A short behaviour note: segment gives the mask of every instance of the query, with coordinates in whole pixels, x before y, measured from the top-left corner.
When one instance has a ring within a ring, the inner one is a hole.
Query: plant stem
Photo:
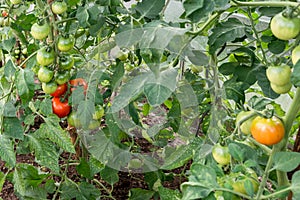
[[[296,2],[286,1],[265,1],[247,2],[243,2],[236,0],[231,0],[231,4],[234,6],[242,6],[257,7],[261,6],[274,7],[284,7],[289,6],[296,7],[300,4]]]

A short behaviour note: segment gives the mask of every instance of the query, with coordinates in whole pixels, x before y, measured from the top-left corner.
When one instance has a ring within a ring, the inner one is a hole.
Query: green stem
[[[291,187],[286,187],[288,188],[285,188],[281,190],[277,191],[267,195],[263,195],[262,194],[261,199],[272,199],[270,198],[274,199],[273,198],[287,192],[291,190]]]
[[[296,2],[286,1],[263,1],[247,2],[243,2],[236,0],[231,0],[231,4],[235,6],[242,6],[257,7],[261,6],[274,7],[284,7],[289,6],[296,7],[300,4]]]

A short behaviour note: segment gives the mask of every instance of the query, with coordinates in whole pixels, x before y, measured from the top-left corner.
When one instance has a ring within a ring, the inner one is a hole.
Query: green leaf
[[[185,12],[182,1],[170,0],[170,2],[168,3],[164,13],[164,18],[166,22],[180,22],[184,20],[180,19],[181,15]]]
[[[270,98],[274,99],[280,96],[271,89],[269,80],[267,78],[266,73],[266,69],[262,67],[261,68],[257,73],[256,75],[258,82],[257,82],[258,84],[261,88],[265,96],[269,97]]]
[[[6,102],[3,107],[3,116],[6,117],[16,117],[17,110],[16,109],[14,105],[11,101],[7,102]]]
[[[24,136],[23,131],[23,127],[20,120],[16,117],[5,117],[3,122],[4,128],[4,135],[5,135],[12,138],[16,139],[23,140]]]
[[[32,70],[25,68],[23,71],[23,69],[18,71],[16,77],[16,84],[18,95],[19,95],[21,99],[23,104],[25,104],[29,102],[33,98],[34,94],[34,73]]]
[[[12,77],[16,75],[15,74],[16,71],[14,63],[13,64],[12,60],[8,60],[4,67],[4,73],[5,77],[9,80],[11,80]]]
[[[72,181],[72,182],[67,179],[66,181],[61,184],[61,196],[60,196],[62,200],[67,200],[75,198],[80,192],[78,191],[76,183]]]
[[[236,160],[240,162],[243,162],[245,158],[245,154],[244,156],[245,153],[243,149],[238,145],[233,143],[230,143],[228,146],[229,152],[232,157]]]
[[[27,180],[23,179],[21,172],[22,174],[22,170],[17,168],[15,168],[13,175],[14,190],[18,192],[21,196],[25,196],[26,190],[26,185],[25,181]]]
[[[295,169],[300,163],[300,153],[296,152],[277,152],[274,156],[274,164],[273,168],[277,170],[279,170],[285,172],[289,172]]]
[[[66,151],[71,153],[75,153],[75,150],[73,145],[70,139],[69,133],[61,128],[58,122],[60,121],[55,121],[55,119],[59,119],[55,116],[54,118],[46,118],[45,121],[46,123],[41,124],[40,128],[34,133],[36,138],[47,138],[58,145],[60,147]]]
[[[291,81],[294,86],[299,87],[300,87],[300,60],[294,65],[293,70],[291,76]]]
[[[189,180],[181,185],[181,189],[183,193],[183,197],[182,200],[200,199],[203,198],[207,197],[214,189],[218,187],[217,178],[216,174],[214,170],[208,166],[203,165],[201,164],[195,163],[191,165]]]
[[[51,99],[47,98],[46,98],[40,103],[39,107],[41,114],[42,114],[46,116],[51,114],[52,112],[53,114],[52,107],[52,103]]]
[[[124,67],[124,63],[122,62],[117,62],[117,65],[115,66],[115,70],[111,79],[111,82],[112,88],[116,88],[120,83],[121,82],[125,72]]]
[[[225,43],[233,41],[236,39],[241,38],[245,36],[247,32],[247,27],[239,20],[235,18],[229,18],[227,21],[219,23],[216,27],[212,29],[212,33],[209,37],[209,39],[208,43],[210,47],[209,52],[210,54],[214,54],[217,50],[218,48],[222,47]]]
[[[154,194],[154,191],[151,191],[139,188],[132,188],[130,191],[129,196],[129,200],[150,200]]]
[[[4,185],[7,174],[4,174],[4,173],[0,171],[0,191],[2,191],[3,185]]]
[[[104,164],[102,163],[98,160],[92,156],[90,156],[88,163],[90,167],[91,175],[93,176],[98,173],[102,170],[104,169]]]
[[[224,82],[224,84],[226,95],[228,99],[231,99],[238,103],[246,101],[245,100],[245,90],[249,88],[249,85],[242,82],[236,81],[235,77]]]
[[[42,138],[35,138],[36,135],[34,134],[32,135],[28,135],[30,148],[33,150],[36,158],[36,162],[43,166],[44,166],[52,170],[57,173],[59,173],[59,166],[58,164],[59,154],[55,146],[52,142],[49,141]]]
[[[167,155],[164,161],[164,163],[161,167],[161,169],[167,170],[171,170],[182,166],[190,160],[192,159],[193,155],[197,150],[199,148],[200,148],[202,143],[203,143],[202,139],[198,138],[195,138],[190,144],[186,145],[182,145],[177,148],[172,150],[170,155]]]
[[[76,18],[78,19],[79,23],[79,24],[81,27],[85,28],[89,26],[88,19],[89,19],[89,15],[86,7],[78,7],[76,14]]]
[[[102,170],[101,170],[100,174],[102,179],[111,185],[113,185],[117,182],[119,181],[118,171],[109,167],[105,166],[106,167]]]
[[[152,19],[156,18],[162,10],[165,5],[165,0],[153,0],[149,1],[142,1],[138,3],[135,9],[143,16],[140,17],[146,17]]]
[[[125,107],[142,92],[145,81],[148,79],[149,73],[146,73],[136,76],[124,85],[122,86],[119,94],[114,99],[112,103],[111,110],[112,114],[113,113],[120,111],[121,109]]]
[[[94,102],[93,102],[90,100],[83,100],[85,101],[81,101],[79,104],[77,111],[78,116],[80,116],[80,122],[84,128],[87,128],[89,124],[92,119],[93,114],[95,111],[95,109]]]
[[[193,22],[195,22],[204,21],[204,18],[208,16],[210,12],[212,12],[214,9],[214,1],[212,0],[184,0],[183,3],[184,9],[185,7],[186,17],[189,19]]]
[[[16,155],[15,155],[13,142],[6,136],[4,135],[0,135],[0,155],[1,159],[7,163],[10,167],[14,167],[16,164]]]
[[[227,63],[222,63],[219,68],[219,72],[223,74],[224,75],[230,75],[232,74],[236,71],[236,67],[240,66],[239,65],[239,63],[237,62],[225,62]]]
[[[177,98],[175,98],[172,103],[172,106],[169,111],[167,115],[168,117],[168,121],[174,132],[178,132],[178,129],[179,131],[182,116],[181,115],[181,107],[180,103]]]
[[[76,199],[95,200],[100,199],[101,193],[99,189],[98,189],[93,185],[89,183],[85,182],[81,182],[79,185],[79,188],[80,194],[79,196],[78,194]]]
[[[276,41],[271,41],[268,45],[268,47],[269,51],[273,53],[274,54],[278,54],[282,53],[285,49],[286,45],[286,41],[278,40],[274,40]]]
[[[80,164],[76,166],[76,169],[78,173],[84,177],[85,177],[91,180],[93,178],[91,174],[91,170],[89,164],[88,165],[87,161],[83,158],[80,159]]]
[[[159,197],[160,195],[160,200],[180,200],[181,198],[181,194],[178,190],[174,190],[167,188],[163,187],[159,187],[158,189]]]
[[[16,38],[14,37],[9,38],[11,39],[3,40],[0,44],[0,49],[2,49],[8,52],[10,52],[15,45],[16,43]]]
[[[293,198],[295,199],[299,199],[300,197],[300,171],[297,171],[297,172],[293,174],[291,188],[293,189],[291,189],[293,193]]]

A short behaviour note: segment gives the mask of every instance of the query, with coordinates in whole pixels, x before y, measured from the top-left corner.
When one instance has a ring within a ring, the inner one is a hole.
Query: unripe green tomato
[[[121,50],[117,52],[116,58],[117,58],[122,61],[125,61],[128,57],[128,53],[125,52]]]
[[[97,120],[101,119],[104,115],[104,109],[101,105],[97,105],[96,107],[95,105],[95,111],[93,115],[93,119],[96,120]]]
[[[53,2],[51,5],[52,12],[56,14],[62,14],[67,11],[68,6],[67,5],[65,1],[60,1],[56,0],[58,1]]]
[[[31,31],[30,32],[33,37],[34,38],[40,40],[45,39],[49,34],[51,29],[49,24],[48,23],[38,24],[39,23],[34,23],[31,28]]]
[[[130,160],[128,164],[128,168],[131,169],[137,169],[141,167],[142,167],[143,164],[141,160],[136,158],[134,158]]]
[[[254,118],[254,116],[245,121],[240,125],[240,129],[242,132],[243,133],[249,135],[247,134],[251,134],[251,125]],[[253,111],[244,111],[240,112],[237,116],[236,121],[236,125],[237,125],[239,121],[243,120],[250,115],[253,114]]]
[[[266,73],[268,79],[271,83],[276,85],[278,86],[282,86],[287,84],[290,83],[291,71],[290,67],[287,65],[282,65],[278,66],[272,66],[267,68]]]
[[[51,94],[55,92],[57,88],[58,87],[56,83],[52,81],[52,82],[45,83],[44,81],[42,84],[42,90],[47,94]]]
[[[23,1],[21,0],[10,0],[11,3],[15,5],[18,4],[19,4]]]
[[[278,94],[283,94],[287,93],[291,90],[292,86],[292,83],[290,82],[284,85],[278,85],[271,83],[270,85],[274,92],[276,92]]]
[[[55,58],[55,53],[53,49],[54,48],[48,47],[44,47],[40,49],[37,52],[36,58],[37,62],[37,63],[43,66],[51,65],[54,62]]]
[[[300,45],[299,45],[293,49],[292,54],[292,62],[294,65],[299,61],[300,57]]]
[[[193,73],[199,73],[203,71],[203,66],[193,65],[191,65],[191,69]]]
[[[51,81],[54,75],[54,72],[48,68],[44,66],[43,66],[39,69],[38,74],[38,79],[42,82],[46,83]]]
[[[78,114],[74,111],[73,111],[68,115],[67,119],[67,123],[68,121],[69,126],[77,128],[80,128],[82,126],[79,118],[77,115]]]
[[[212,151],[212,155],[216,162],[222,165],[226,165],[230,163],[231,157],[231,155],[230,154],[227,146],[221,146],[220,144],[216,144],[213,148]]]
[[[93,130],[100,127],[100,121],[96,120],[91,120],[88,126],[89,131],[90,130]]]

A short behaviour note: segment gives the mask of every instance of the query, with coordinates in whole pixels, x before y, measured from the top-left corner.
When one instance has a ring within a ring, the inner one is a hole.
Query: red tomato
[[[76,88],[81,87],[83,87],[84,91],[85,94],[88,87],[88,85],[86,81],[82,78],[77,78],[75,79],[69,81],[69,82],[71,86],[71,89],[70,89],[72,93],[75,89],[76,91]]]
[[[62,103],[59,97],[54,97],[52,100],[52,105],[53,113],[57,115],[57,116],[61,118],[65,117],[69,114],[71,110],[71,106],[68,104],[68,100],[66,100],[63,102]]]
[[[60,86],[59,84],[55,92],[51,94],[50,95],[54,97],[59,97],[63,95],[67,90],[68,86],[67,87],[67,83],[61,85]]]

